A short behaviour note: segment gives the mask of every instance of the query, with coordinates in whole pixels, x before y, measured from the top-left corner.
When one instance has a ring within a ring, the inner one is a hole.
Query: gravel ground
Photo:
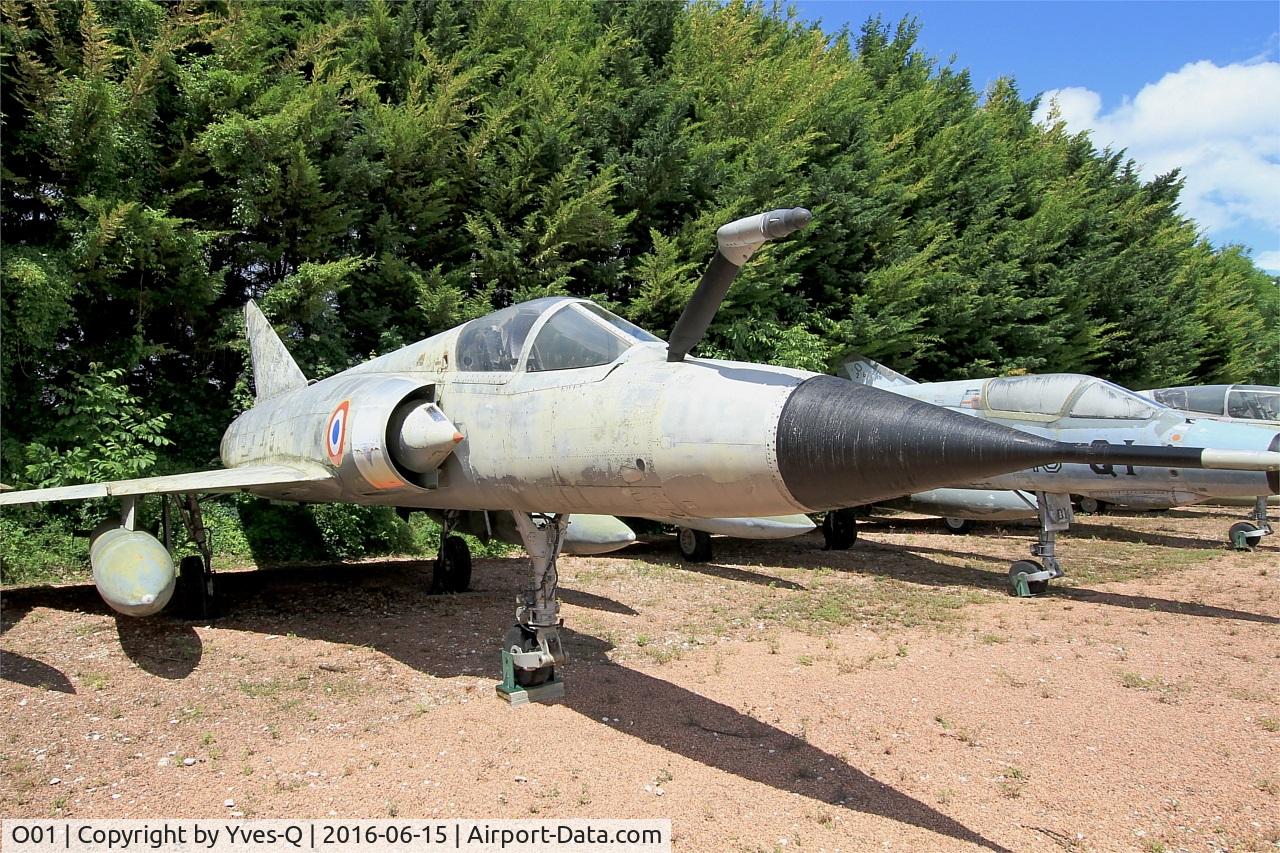
[[[1059,549],[1071,577],[1044,599],[1018,600],[1004,594],[1006,565],[1026,553],[1031,531],[980,526],[971,536],[948,536],[934,522],[903,516],[863,525],[859,543],[849,552],[823,552],[817,534],[774,544],[717,540],[714,563],[681,565],[670,543],[642,545],[608,557],[562,559],[567,697],[552,704],[512,710],[494,697],[496,643],[511,620],[513,597],[525,575],[522,559],[478,560],[471,594],[427,597],[425,561],[391,561],[303,569],[221,573],[228,614],[211,624],[116,619],[88,585],[4,590],[0,798],[6,817],[670,817],[677,850],[1280,850],[1280,561],[1273,543],[1250,555],[1228,552],[1223,537],[1240,509],[1199,509],[1141,516],[1085,517]]]

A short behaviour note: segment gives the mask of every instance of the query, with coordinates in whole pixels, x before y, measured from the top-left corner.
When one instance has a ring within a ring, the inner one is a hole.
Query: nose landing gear
[[[1253,521],[1244,521],[1233,524],[1229,529],[1228,540],[1233,549],[1239,551],[1252,551],[1261,543],[1262,537],[1272,534],[1273,530],[1269,522],[1267,511],[1267,496],[1258,496],[1255,501]]]
[[[557,558],[561,550],[568,524],[568,514],[559,514],[536,521],[530,514],[519,511],[512,513],[531,562],[532,586],[517,599],[516,624],[506,633],[501,654],[503,681],[496,686],[497,695],[514,706],[550,700],[564,695],[564,686],[556,668],[566,660],[558,629],[563,623],[559,616]]]
[[[1010,594],[1019,597],[1033,597],[1047,593],[1050,580],[1061,577],[1065,574],[1055,554],[1056,533],[1068,530],[1073,518],[1070,496],[1065,494],[1037,492],[1037,512],[1040,524],[1038,540],[1031,548],[1032,556],[1040,558],[1040,562],[1033,560],[1020,560],[1013,563],[1009,571]]]

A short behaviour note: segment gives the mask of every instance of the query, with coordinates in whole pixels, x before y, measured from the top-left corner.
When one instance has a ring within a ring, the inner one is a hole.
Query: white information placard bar
[[[64,850],[73,853],[346,853],[351,850],[372,853],[441,853],[446,850],[473,853],[615,853],[619,851],[671,853],[671,820],[610,820],[576,819],[554,820],[200,820],[35,820],[5,819],[1,822],[4,853],[51,853]]]

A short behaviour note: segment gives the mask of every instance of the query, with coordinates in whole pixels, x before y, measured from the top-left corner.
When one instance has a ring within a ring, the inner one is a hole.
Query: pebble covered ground
[[[607,557],[562,559],[567,697],[552,704],[511,709],[494,697],[498,641],[511,620],[513,595],[526,580],[522,558],[477,560],[472,593],[428,597],[429,563],[417,559],[219,575],[227,613],[211,623],[115,618],[87,585],[2,591],[0,801],[9,817],[669,817],[676,850],[1008,850],[1273,851],[1280,849],[1280,563],[1275,543],[1240,555],[1225,548],[1225,531],[1245,510],[1204,508],[1138,516],[1084,516],[1059,548],[1071,578],[1043,599],[1019,600],[1005,594],[1006,566],[1026,554],[1032,530],[981,526],[969,536],[948,535],[935,521],[904,516],[864,524],[853,550],[826,553],[817,534],[770,544],[717,539],[713,563],[683,565],[670,542],[643,544]]]

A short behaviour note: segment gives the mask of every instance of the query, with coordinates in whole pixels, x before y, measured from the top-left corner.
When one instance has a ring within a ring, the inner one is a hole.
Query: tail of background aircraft
[[[888,388],[919,384],[912,379],[865,357],[858,357],[844,364],[843,369],[850,380],[858,384],[865,384],[875,387]]]
[[[250,344],[256,396],[259,402],[296,389],[306,387],[307,379],[292,357],[271,325],[254,301],[250,300],[244,307],[247,336]]]

